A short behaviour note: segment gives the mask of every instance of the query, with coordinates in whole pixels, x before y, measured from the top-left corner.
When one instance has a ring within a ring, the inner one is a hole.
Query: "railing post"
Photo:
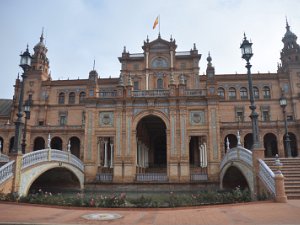
[[[253,185],[254,189],[251,197],[252,197],[253,200],[256,200],[258,195],[260,191],[259,184],[259,169],[260,171],[259,164],[259,159],[264,159],[264,149],[262,148],[254,148],[252,149],[252,153],[253,171]]]
[[[285,192],[284,177],[281,171],[282,164],[279,159],[278,156],[279,155],[276,155],[275,166],[277,167],[277,171],[275,173],[275,178],[274,176],[275,182],[275,201],[281,203],[286,203],[287,201],[287,197]]]
[[[22,163],[23,155],[18,153],[15,157],[15,161],[14,174],[12,190],[12,193],[19,193],[20,184],[21,180],[21,175]]]

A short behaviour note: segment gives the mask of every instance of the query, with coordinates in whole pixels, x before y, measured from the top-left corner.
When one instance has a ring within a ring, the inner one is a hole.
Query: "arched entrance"
[[[11,153],[13,149],[14,145],[14,136],[10,138],[9,151],[9,153]]]
[[[291,153],[292,157],[297,157],[298,155],[297,139],[294,133],[288,132],[290,141]],[[285,152],[286,157],[287,155],[286,146],[285,142],[286,138],[284,134],[283,140]]]
[[[39,191],[40,190],[43,192],[59,193],[64,192],[77,191],[77,193],[80,189],[80,183],[77,177],[69,170],[63,167],[59,167],[61,168],[53,168],[45,172],[41,175],[34,181],[30,187],[29,192],[30,193],[35,193]]]
[[[265,157],[275,157],[278,152],[277,144],[277,140],[276,136],[272,133],[266,133],[268,134],[264,135],[264,143],[265,153]]]
[[[63,150],[62,149],[62,139],[59,137],[54,137],[53,139],[52,137],[51,144],[51,149]]]
[[[249,187],[248,183],[245,177],[242,173],[238,168],[234,166],[230,166],[227,170],[223,178],[223,188],[226,189],[233,189],[237,187],[239,187],[243,190],[246,189],[250,190]]]
[[[237,139],[236,135],[232,134],[228,134],[225,138],[224,140],[225,154],[227,151],[227,137],[229,142],[229,147],[230,149],[236,147],[237,145]]]
[[[0,137],[1,147],[0,146],[0,150],[3,154],[3,151],[4,141],[2,137]]]
[[[163,120],[157,116],[149,115],[144,117],[138,122],[136,130],[137,146],[137,155],[136,162],[137,160],[138,173],[149,173],[153,172],[160,173],[166,173],[167,163],[166,126]]]
[[[34,142],[34,146],[33,151],[45,149],[45,142],[44,138],[40,137],[36,137],[38,138],[35,138]]]
[[[70,149],[72,154],[76,156],[78,158],[80,158],[80,141],[78,137],[71,137],[70,139],[71,149]]]
[[[247,150],[251,150],[253,143],[252,133],[247,133],[249,134],[245,135],[244,140],[244,148],[249,149]]]

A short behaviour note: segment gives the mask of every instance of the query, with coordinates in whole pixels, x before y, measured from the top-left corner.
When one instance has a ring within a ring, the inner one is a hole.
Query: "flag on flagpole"
[[[159,17],[158,15],[153,25],[153,29],[155,29],[159,22]]]

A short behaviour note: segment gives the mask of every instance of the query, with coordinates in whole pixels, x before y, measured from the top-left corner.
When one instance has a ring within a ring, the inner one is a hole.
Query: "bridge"
[[[268,192],[276,201],[281,202],[286,202],[286,197],[284,187],[284,178],[280,170],[282,165],[278,159],[274,162],[277,167],[277,171],[274,173],[265,162],[262,156],[263,150],[257,150],[261,153],[254,152],[244,148],[240,144],[236,147],[228,150],[222,160],[220,164],[220,184],[221,188],[227,187],[231,185],[237,186],[237,182],[238,183],[249,189],[253,197],[256,198],[257,195],[263,192]]]
[[[0,158],[0,162],[6,162],[0,169],[0,192],[5,193],[17,192],[21,196],[26,196],[30,188],[35,181],[46,172],[51,170],[60,168],[68,171],[75,176],[81,190],[84,186],[84,165],[82,161],[68,151],[64,151],[52,149],[49,148],[32,152],[22,155],[16,156],[14,160],[8,161],[8,157],[2,154]]]
[[[26,196],[36,180],[48,172],[54,169],[63,169],[69,171],[76,179],[80,189],[84,188],[84,163],[69,151],[62,151],[49,148],[28,153],[24,155],[17,155],[14,160],[9,161],[8,156],[0,154],[0,163],[5,163],[0,169],[0,192],[5,193],[11,193],[15,192],[22,196]],[[259,193],[266,192],[270,193],[277,202],[286,202],[286,197],[284,187],[284,178],[280,170],[280,162],[277,160],[278,170],[274,173],[265,162],[263,158],[263,149],[251,151],[239,145],[236,148],[228,149],[220,164],[220,184],[221,188],[233,188],[239,185],[250,190],[253,198],[255,199]],[[54,171],[55,173],[60,171]],[[46,179],[50,178],[46,176]]]

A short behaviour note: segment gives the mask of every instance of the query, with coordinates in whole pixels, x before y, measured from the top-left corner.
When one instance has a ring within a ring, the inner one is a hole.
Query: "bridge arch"
[[[28,193],[33,183],[41,176],[48,171],[52,169],[58,168],[62,168],[65,169],[70,172],[77,178],[79,185],[80,189],[83,189],[84,185],[84,174],[82,171],[75,167],[67,163],[51,161],[46,163],[40,164],[34,167],[30,167],[24,171],[22,171],[19,193],[20,196],[26,196]]]
[[[251,151],[240,146],[238,146],[238,147],[230,149],[226,154],[224,157],[221,162],[220,169],[220,187],[224,189],[230,180],[227,179],[230,179],[233,175],[237,175],[240,179],[241,180],[235,180],[236,184],[242,186],[246,188],[248,187],[251,193],[254,193],[254,185],[252,157],[252,155]]]

